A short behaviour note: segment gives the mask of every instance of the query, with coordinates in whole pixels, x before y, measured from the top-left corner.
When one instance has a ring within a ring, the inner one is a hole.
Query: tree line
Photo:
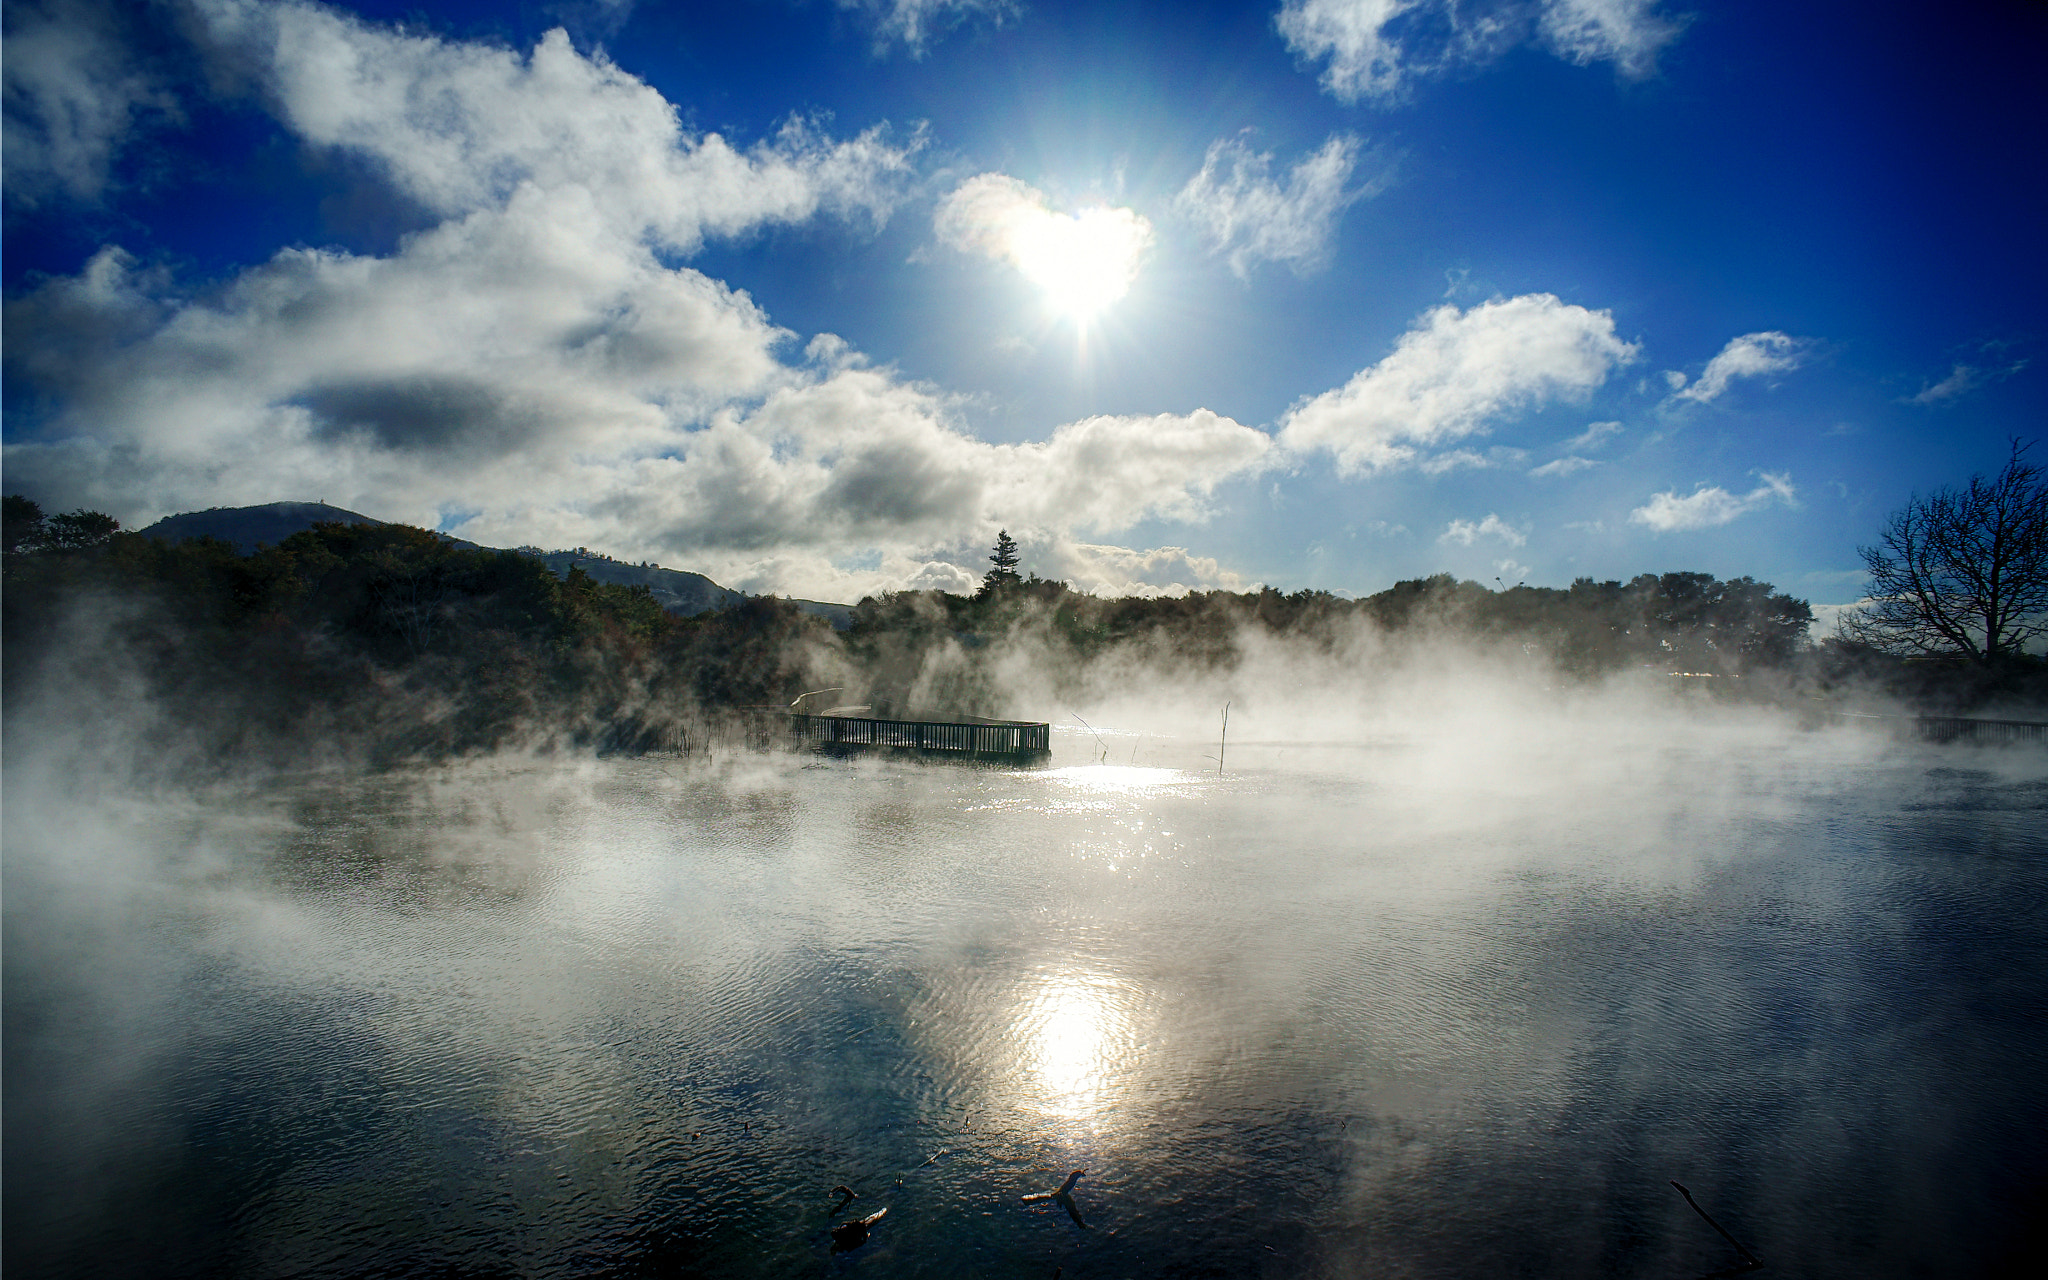
[[[574,749],[637,750],[679,743],[709,710],[786,699],[817,644],[830,645],[830,627],[777,600],[755,600],[736,608],[686,619],[665,612],[646,587],[598,583],[576,568],[562,577],[525,553],[458,547],[431,531],[399,525],[320,524],[247,555],[221,540],[164,541],[108,528],[88,543],[15,534],[11,523],[0,603],[0,639],[11,712],[38,691],[61,703],[78,683],[103,680],[116,660],[135,669],[163,723],[150,729],[224,763],[260,759],[286,764],[345,755],[376,763],[552,743]],[[30,503],[9,500],[9,516],[28,520]]]
[[[596,750],[678,745],[694,730],[742,708],[783,706],[809,688],[844,687],[882,713],[1035,714],[1005,702],[1005,665],[1027,652],[1061,692],[1078,693],[1094,664],[1138,662],[1182,672],[1228,672],[1252,644],[1277,641],[1335,655],[1365,632],[1422,647],[1454,641],[1517,654],[1558,680],[1596,681],[1624,671],[1746,678],[1720,684],[1822,695],[1870,686],[1933,708],[1960,710],[2018,696],[2048,703],[2048,669],[2025,648],[2048,628],[2048,485],[2016,441],[2004,471],[1909,502],[1864,551],[1873,600],[1836,638],[1810,645],[1811,606],[1765,582],[1686,571],[1498,590],[1439,573],[1354,600],[1322,591],[1193,592],[1177,597],[1100,598],[1020,570],[1021,549],[1004,530],[978,592],[900,591],[862,599],[844,633],[772,597],[686,618],[665,612],[646,587],[598,583],[577,568],[560,577],[531,554],[457,546],[431,531],[399,525],[322,524],[244,556],[226,541],[147,539],[92,511],[47,516],[25,496],[7,496],[0,626],[9,698],[95,676],[112,657],[126,657],[182,736],[221,758],[303,759],[345,753],[376,762],[545,744]]]

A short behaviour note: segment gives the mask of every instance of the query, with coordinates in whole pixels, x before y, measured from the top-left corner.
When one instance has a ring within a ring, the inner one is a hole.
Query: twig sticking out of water
[[[1076,1182],[1086,1174],[1085,1170],[1075,1169],[1055,1191],[1047,1193],[1027,1194],[1021,1198],[1027,1203],[1049,1201],[1057,1203],[1063,1208],[1078,1227],[1086,1229],[1087,1225],[1078,1210],[1071,1193]]]
[[[1071,1172],[1059,1187],[1054,1192],[1029,1194],[1022,1197],[1023,1201],[1028,1203],[1059,1199],[1070,1195],[1076,1182],[1085,1175],[1085,1170],[1078,1169]]]
[[[1674,1180],[1669,1183],[1680,1192],[1690,1206],[1711,1226],[1734,1247],[1744,1260],[1742,1265],[1710,1273],[1698,1280],[1719,1280],[1723,1277],[1730,1277],[1761,1269],[1765,1264],[1723,1228],[1697,1202],[1686,1187]]]
[[[865,1217],[843,1222],[831,1228],[830,1232],[833,1242],[833,1253],[849,1251],[865,1243],[869,1237],[871,1227],[882,1219],[888,1211],[886,1206]]]
[[[1224,765],[1224,754],[1227,741],[1227,732],[1228,712],[1232,702],[1227,701],[1222,711],[1222,729],[1219,741],[1219,751],[1217,756],[1219,767],[1219,777],[1223,775]]]
[[[1106,763],[1107,754],[1107,748],[1100,736],[1089,724],[1076,713],[1070,713],[1079,722],[1094,736],[1100,750],[1099,763]]]

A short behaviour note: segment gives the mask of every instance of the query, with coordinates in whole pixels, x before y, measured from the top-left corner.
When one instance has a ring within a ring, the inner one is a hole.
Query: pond
[[[2048,757],[1720,722],[1638,737],[1562,730],[1523,742],[1399,737],[1335,744],[1232,742],[1224,772],[1195,744],[1062,732],[1052,768],[1013,771],[775,755],[585,763],[507,760],[368,777],[303,777],[181,795],[91,787],[9,758],[5,889],[5,1262],[13,1276],[1379,1276],[1703,1276],[1742,1259],[1670,1185],[1676,1179],[1776,1277],[1977,1274],[2034,1249],[2048,1171]],[[835,1250],[832,1225],[886,1209],[862,1244]]]

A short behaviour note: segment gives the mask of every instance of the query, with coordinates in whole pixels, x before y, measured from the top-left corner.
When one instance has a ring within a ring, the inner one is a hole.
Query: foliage
[[[4,497],[4,505],[0,505],[0,540],[4,540],[4,552],[9,555],[34,548],[41,540],[45,518],[38,504],[23,495],[11,494]]]
[[[38,504],[22,495],[7,495],[4,500],[4,550],[8,555],[41,551],[76,551],[104,545],[120,527],[118,521],[102,513],[81,510],[45,517]]]
[[[993,566],[985,575],[980,588],[981,594],[986,595],[1014,586],[1022,580],[1016,569],[1020,559],[1016,543],[1005,530],[1001,530],[989,558]]]
[[[245,556],[226,542],[201,539],[175,543],[118,532],[84,548],[24,537],[6,558],[5,657],[11,690],[61,667],[83,617],[99,653],[127,653],[181,732],[223,758],[259,753],[278,760],[337,750],[385,760],[500,748],[518,742],[625,748],[668,742],[709,713],[750,702],[783,702],[812,675],[803,668],[825,623],[776,600],[688,620],[665,613],[647,587],[598,583],[577,569],[561,578],[528,554],[458,547],[431,531],[396,525],[321,524]]]
[[[1811,610],[1765,583],[1688,572],[1495,591],[1445,575],[1406,581],[1362,600],[1319,591],[1193,592],[1178,597],[1101,599],[1016,570],[1015,541],[998,538],[989,585],[969,598],[931,590],[890,593],[861,601],[844,636],[788,602],[761,598],[687,619],[666,613],[646,587],[599,583],[577,568],[560,577],[533,555],[461,547],[430,531],[397,525],[322,524],[244,556],[221,541],[170,543],[75,519],[60,538],[32,503],[10,500],[4,614],[8,682],[55,668],[85,617],[111,654],[126,651],[182,734],[221,757],[289,758],[320,745],[380,761],[544,743],[629,750],[674,740],[684,727],[744,706],[783,706],[798,692],[827,685],[854,688],[884,716],[935,710],[1008,715],[1006,675],[1021,661],[1069,681],[1092,668],[1227,671],[1253,646],[1275,642],[1348,660],[1361,636],[1405,636],[1418,647],[1459,639],[1520,649],[1566,676],[1593,679],[1624,669],[1741,674],[1786,667],[1802,650]]]
[[[1867,603],[1859,613],[1843,615],[1842,637],[1893,654],[1961,657],[1979,665],[1992,666],[2022,653],[2028,641],[2048,633],[2048,473],[2024,457],[2029,446],[2014,440],[2006,466],[1994,477],[1973,476],[1962,489],[1942,488],[1926,498],[1916,497],[1888,518],[1876,545],[1858,548],[1870,577]]]
[[[866,676],[877,709],[912,709],[931,698],[930,672],[950,668],[946,705],[956,710],[1003,715],[996,670],[1016,646],[1033,646],[1050,670],[1071,673],[1116,656],[1190,671],[1226,669],[1242,659],[1249,640],[1263,635],[1334,654],[1364,631],[1409,637],[1423,646],[1462,636],[1506,644],[1546,657],[1564,674],[1592,680],[1624,669],[1739,675],[1785,667],[1801,654],[1812,619],[1809,605],[1748,577],[1725,581],[1700,573],[1672,573],[1604,583],[1582,578],[1566,590],[1521,586],[1500,592],[1446,575],[1400,582],[1374,596],[1353,600],[1322,591],[1194,592],[1178,597],[1100,599],[1034,577],[1004,591],[967,599],[934,591],[891,593],[861,601],[846,639],[847,655]]]

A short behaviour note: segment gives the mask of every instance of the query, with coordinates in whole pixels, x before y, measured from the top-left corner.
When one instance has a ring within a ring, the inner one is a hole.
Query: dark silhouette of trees
[[[1620,672],[1741,676],[1787,671],[1803,658],[1812,614],[1807,603],[1747,577],[1724,581],[1702,573],[1643,574],[1628,582],[1579,579],[1569,590],[1521,585],[1500,592],[1444,574],[1400,582],[1374,596],[1352,600],[1321,591],[1191,592],[1181,596],[1102,598],[1033,579],[1001,592],[967,598],[936,591],[901,592],[868,598],[857,606],[842,649],[877,705],[935,696],[921,677],[937,667],[957,674],[942,695],[952,709],[1004,714],[1002,706],[975,703],[982,692],[992,699],[1001,686],[995,674],[1015,645],[1027,645],[1065,678],[1077,678],[1092,663],[1170,663],[1184,671],[1225,670],[1268,637],[1328,654],[1343,653],[1367,632],[1418,646],[1473,644],[1551,663],[1562,677],[1594,681]],[[1749,696],[1731,681],[1714,696]],[[1756,697],[1775,682],[1758,681]]]
[[[4,553],[11,554],[33,549],[40,544],[45,532],[45,517],[38,504],[24,495],[10,494],[4,497],[4,510],[0,510],[0,541],[4,541]]]
[[[984,577],[980,593],[987,595],[1022,582],[1016,567],[1019,562],[1017,543],[1004,530],[1000,532],[992,553],[988,558],[993,566]]]
[[[523,745],[614,751],[672,745],[743,704],[784,704],[795,691],[821,683],[813,663],[833,660],[830,624],[784,601],[752,601],[740,608],[686,619],[666,612],[647,586],[597,582],[578,568],[559,578],[539,557],[460,546],[431,531],[399,525],[320,524],[244,556],[228,542],[204,539],[173,542],[120,531],[70,549],[35,533],[33,504],[9,503],[15,549],[6,556],[6,589],[0,596],[0,657],[10,695],[68,697],[80,654],[126,665],[165,711],[162,768],[230,768],[235,761],[285,766],[332,757],[387,763]]]
[[[4,525],[4,551],[10,554],[30,552],[79,550],[104,545],[120,528],[118,520],[102,513],[82,510],[46,517],[38,504],[23,495],[15,494],[4,498],[4,518],[0,518],[0,525]]]
[[[2006,466],[1994,477],[1973,476],[1964,488],[1942,488],[1925,498],[1916,496],[1888,519],[1876,545],[1858,548],[1870,577],[1868,601],[1860,613],[1845,614],[1839,627],[1843,638],[1898,656],[1954,656],[1987,667],[2022,653],[2027,642],[2048,632],[2048,474],[2024,457],[2030,445],[2014,440]]]
[[[1774,592],[1771,585],[1746,577],[1723,582],[1703,573],[1669,573],[1661,575],[1641,575],[1629,584],[1645,634],[1654,637],[1662,654],[1693,669],[1704,667],[1725,670],[1782,664],[1803,644],[1812,621],[1808,603]]]
[[[102,513],[81,510],[49,517],[46,523],[46,542],[53,550],[78,550],[103,545],[120,529],[119,521]]]
[[[99,637],[85,651],[125,658],[171,713],[161,719],[210,760],[318,758],[326,749],[368,760],[422,759],[524,743],[623,751],[664,744],[748,706],[783,706],[800,689],[857,684],[884,714],[930,708],[1004,714],[1003,666],[1022,650],[1075,682],[1096,662],[1221,672],[1271,640],[1341,659],[1368,636],[1526,658],[1574,681],[1633,671],[1745,675],[1788,666],[1803,647],[1809,607],[1747,577],[1724,582],[1704,573],[1645,574],[1627,582],[1580,579],[1567,590],[1520,585],[1498,592],[1446,575],[1407,581],[1361,600],[1315,591],[1193,592],[1171,597],[1101,598],[1018,572],[1018,544],[1003,530],[978,593],[898,592],[861,601],[845,634],[785,601],[765,600],[686,618],[666,612],[647,587],[598,582],[578,567],[559,577],[537,556],[469,547],[411,526],[323,523],[243,555],[228,541],[144,538],[88,511],[52,518],[19,494],[7,501],[6,591],[0,593],[0,659],[10,689],[65,667],[81,633]]]

